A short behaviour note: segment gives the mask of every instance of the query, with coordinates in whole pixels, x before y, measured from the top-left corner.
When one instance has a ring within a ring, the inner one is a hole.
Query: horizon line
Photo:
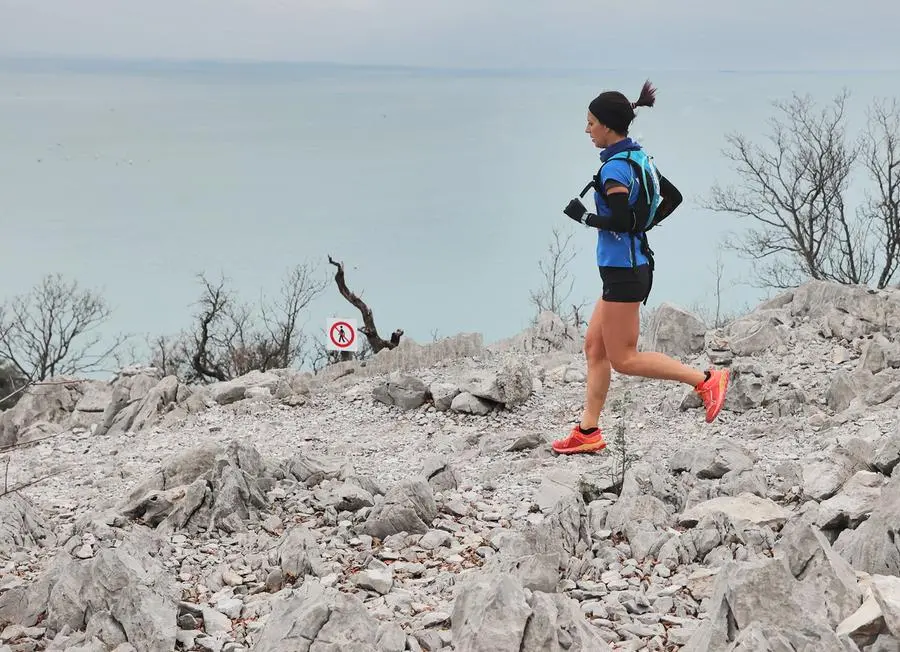
[[[399,63],[371,63],[319,60],[206,57],[163,57],[104,55],[78,55],[43,53],[0,53],[0,62],[44,63],[119,64],[143,64],[171,66],[208,66],[241,67],[264,66],[307,67],[430,72],[515,73],[567,73],[676,72],[795,74],[829,73],[900,73],[900,68],[752,68],[748,67],[710,68],[662,68],[658,67],[604,68],[569,66],[538,67],[528,66],[480,66],[422,65]]]

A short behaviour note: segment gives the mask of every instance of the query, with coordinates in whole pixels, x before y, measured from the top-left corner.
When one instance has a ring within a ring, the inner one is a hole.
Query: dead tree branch
[[[398,345],[403,334],[403,330],[399,329],[395,330],[387,341],[380,337],[377,330],[371,308],[357,295],[350,290],[346,283],[344,268],[342,262],[336,262],[330,254],[327,259],[331,265],[335,266],[337,270],[334,277],[335,282],[341,295],[352,305],[360,311],[364,325],[359,331],[365,335],[372,349],[372,353],[376,354],[383,349],[393,349]]]
[[[28,481],[17,484],[10,488],[5,484],[2,493],[0,493],[0,497],[2,497],[16,492],[36,484],[50,478],[64,473],[67,469],[62,469],[57,471],[43,475]]]
[[[214,285],[201,274],[200,279],[204,287],[204,294],[200,301],[201,311],[197,318],[197,329],[194,335],[194,351],[191,357],[191,365],[198,378],[222,381],[228,380],[228,376],[222,365],[211,358],[210,343],[213,338],[212,331],[221,319],[229,303],[230,299],[224,288],[224,278],[218,285]]]

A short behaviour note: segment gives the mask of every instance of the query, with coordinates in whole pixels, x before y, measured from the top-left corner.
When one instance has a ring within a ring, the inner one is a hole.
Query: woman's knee
[[[607,359],[607,352],[602,337],[596,336],[598,337],[586,337],[583,347],[586,359],[591,362],[601,362]]]
[[[627,350],[622,352],[618,352],[614,355],[609,356],[611,366],[616,372],[626,375],[633,375],[634,367],[634,363],[636,359],[636,351]]]

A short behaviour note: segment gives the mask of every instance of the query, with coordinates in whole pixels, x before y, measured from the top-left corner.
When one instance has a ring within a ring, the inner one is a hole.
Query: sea
[[[202,290],[198,275],[225,280],[239,299],[251,305],[278,294],[285,273],[296,264],[308,264],[329,284],[300,319],[310,338],[324,342],[327,320],[361,316],[337,291],[328,256],[344,263],[348,286],[368,303],[382,335],[399,328],[418,343],[462,332],[480,332],[489,343],[526,329],[536,312],[529,295],[544,284],[541,267],[557,229],[571,244],[569,304],[594,305],[601,288],[595,260],[596,232],[572,222],[561,211],[598,169],[598,153],[584,132],[588,102],[602,90],[616,89],[635,99],[645,78],[657,87],[657,106],[640,110],[631,130],[686,198],[681,208],[651,235],[657,270],[648,309],[665,302],[710,311],[718,299],[723,312],[748,310],[773,292],[754,285],[753,264],[722,244],[756,225],[745,219],[703,208],[714,186],[739,180],[725,152],[728,134],[740,134],[766,147],[776,102],[806,94],[822,107],[846,89],[849,135],[861,134],[870,102],[900,87],[900,72],[615,70],[463,70],[278,63],[41,59],[0,59],[0,301],[26,293],[46,274],[57,273],[103,295],[112,312],[98,332],[104,339],[127,333],[139,359],[146,340],[192,328]],[[848,196],[862,201],[866,179],[858,178]]]

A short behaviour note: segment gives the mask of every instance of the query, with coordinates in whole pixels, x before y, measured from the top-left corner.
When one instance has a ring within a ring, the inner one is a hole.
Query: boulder
[[[270,395],[280,399],[289,396],[294,393],[289,383],[281,376],[273,372],[262,372],[254,370],[239,377],[226,381],[218,382],[210,385],[208,389],[213,400],[220,405],[227,405],[244,399],[248,391],[257,388],[264,388],[268,390]]]
[[[896,545],[897,525],[900,521],[900,474],[895,474],[881,489],[880,495],[872,507],[870,516],[853,530],[848,529],[841,532],[834,544],[834,548],[856,570],[873,574],[900,575],[900,548]]]
[[[7,555],[17,550],[56,545],[56,537],[50,524],[38,510],[31,499],[17,491],[0,497],[0,551]]]
[[[853,375],[848,372],[838,370],[832,377],[826,393],[826,405],[834,412],[841,412],[847,409],[856,397],[862,393],[863,389],[858,377]]]
[[[772,501],[749,493],[744,493],[737,496],[720,496],[694,506],[682,513],[677,519],[680,524],[689,527],[696,525],[705,515],[721,514],[734,523],[739,524],[747,523],[757,525],[765,525],[771,527],[781,527],[790,516],[790,512]]]
[[[663,302],[654,312],[647,326],[647,349],[674,356],[685,357],[701,352],[705,348],[706,327],[702,320],[694,314],[668,303]]]
[[[455,601],[451,617],[453,648],[459,652],[479,652],[486,649],[495,652],[608,652],[612,650],[596,629],[587,623],[577,602],[561,594],[527,590],[515,576],[496,574],[477,574],[464,583]]]
[[[876,574],[871,577],[871,591],[884,619],[886,627],[892,636],[900,638],[900,577]]]
[[[673,472],[688,471],[700,479],[715,479],[720,478],[730,472],[748,470],[753,467],[755,459],[744,447],[728,439],[719,438],[708,442],[694,446],[689,446],[681,449],[670,459],[670,467]]]
[[[82,394],[74,406],[74,410],[85,413],[103,413],[111,399],[114,388],[108,383],[96,382],[85,382],[82,387]]]
[[[147,381],[155,379],[150,376],[140,375],[132,378],[132,383],[127,400],[125,394],[126,390],[123,385],[114,385],[112,397],[94,434],[112,436],[120,435],[129,432],[137,432],[159,425],[168,419],[170,423],[206,407],[203,403],[189,409],[182,404],[190,403],[193,392],[188,386],[180,382],[176,376],[170,375],[157,380],[152,387],[147,388]]]
[[[27,588],[5,592],[0,599],[0,623],[13,623],[29,626],[40,620],[49,638],[62,631],[98,631],[106,650],[127,643],[135,649],[151,652],[169,652],[175,648],[177,607],[180,592],[174,579],[158,558],[158,547],[147,537],[129,535],[115,547],[103,547],[89,559],[79,559],[61,551],[49,569]]]
[[[848,638],[861,649],[866,649],[875,644],[882,632],[886,631],[886,626],[881,609],[874,597],[868,597],[857,610],[838,625],[835,632],[840,638]]]
[[[828,621],[833,628],[837,628],[839,624],[852,615],[861,605],[863,597],[853,570],[847,562],[834,551],[819,529],[811,525],[797,521],[788,524],[784,529],[781,540],[776,544],[775,553],[785,560],[793,576],[810,592],[824,597]]]
[[[171,531],[184,529],[190,532],[219,529],[229,533],[245,530],[247,522],[268,506],[266,492],[272,481],[267,475],[264,463],[255,448],[233,440],[223,448],[210,444],[197,447],[174,457],[159,470],[144,480],[116,510],[125,518],[139,521],[147,526]]]
[[[876,332],[864,343],[858,363],[857,369],[876,374],[888,368],[900,368],[900,342],[893,342],[887,339],[883,333]]]
[[[404,410],[416,409],[425,403],[428,397],[428,388],[418,377],[398,372],[393,372],[386,381],[375,386],[372,393],[374,399],[382,403],[398,407]]]
[[[735,413],[744,413],[762,406],[767,402],[767,397],[777,378],[766,371],[754,361],[746,360],[739,360],[732,365],[732,373],[725,408]]]
[[[359,598],[322,585],[314,580],[307,580],[298,589],[281,591],[273,602],[272,610],[252,647],[257,652],[340,652],[378,652],[375,644],[378,634],[378,623],[368,612]]]
[[[77,379],[60,377],[48,379],[46,384],[30,386],[24,390],[15,406],[0,413],[0,448],[14,445],[22,439],[21,435],[27,428],[38,422],[45,422],[53,424],[64,424],[71,415],[82,395],[83,389],[90,382]]]
[[[282,464],[285,474],[311,488],[326,480],[345,479],[353,474],[353,468],[345,460],[306,453],[298,453]]]
[[[384,498],[375,505],[361,528],[362,532],[381,539],[400,532],[425,534],[437,514],[437,508],[431,487],[426,478],[419,475],[401,482],[390,488]]]
[[[854,528],[869,517],[881,494],[881,489],[886,480],[881,474],[868,471],[859,471],[848,480],[837,494],[823,501],[819,506],[816,522],[823,530]]]
[[[468,392],[460,392],[451,400],[450,410],[454,412],[484,416],[488,414],[496,408],[497,404],[489,400],[478,397]]]
[[[458,384],[462,393],[467,393],[480,399],[510,407],[514,407],[523,403],[529,398],[533,390],[533,378],[530,369],[524,360],[505,360],[497,370],[490,370],[474,371],[459,379]]]
[[[861,285],[857,286],[823,281],[809,281],[784,296],[790,300],[785,307],[795,316],[802,316],[815,323],[823,335],[850,342],[858,338],[879,332],[886,336],[896,336],[900,330],[900,293],[893,290],[875,290]]]
[[[788,325],[792,320],[787,310],[772,310],[756,310],[730,323],[724,330],[725,336],[728,341],[728,347],[736,356],[754,356],[778,350],[789,341],[790,329]]]
[[[434,491],[445,492],[457,489],[459,481],[455,466],[451,463],[445,455],[436,454],[426,458],[422,466],[421,475],[427,479]]]
[[[374,505],[374,492],[366,489],[351,476],[347,481],[339,482],[326,480],[319,484],[313,491],[313,496],[317,504],[323,509],[331,507],[338,512],[347,511],[354,512]]]
[[[292,579],[302,579],[308,575],[319,577],[327,575],[330,569],[323,563],[321,549],[317,542],[314,534],[307,528],[301,525],[297,525],[287,530],[278,541],[275,552],[277,564],[281,569],[285,577]]]
[[[728,562],[719,570],[710,604],[708,617],[684,647],[681,652],[726,652],[776,649],[827,652],[846,652],[831,627],[824,595],[796,581],[784,559],[775,558],[742,562]]]
[[[450,410],[453,400],[461,391],[456,384],[445,382],[434,382],[429,386],[428,390],[432,397],[434,406],[439,411],[445,411]]]

